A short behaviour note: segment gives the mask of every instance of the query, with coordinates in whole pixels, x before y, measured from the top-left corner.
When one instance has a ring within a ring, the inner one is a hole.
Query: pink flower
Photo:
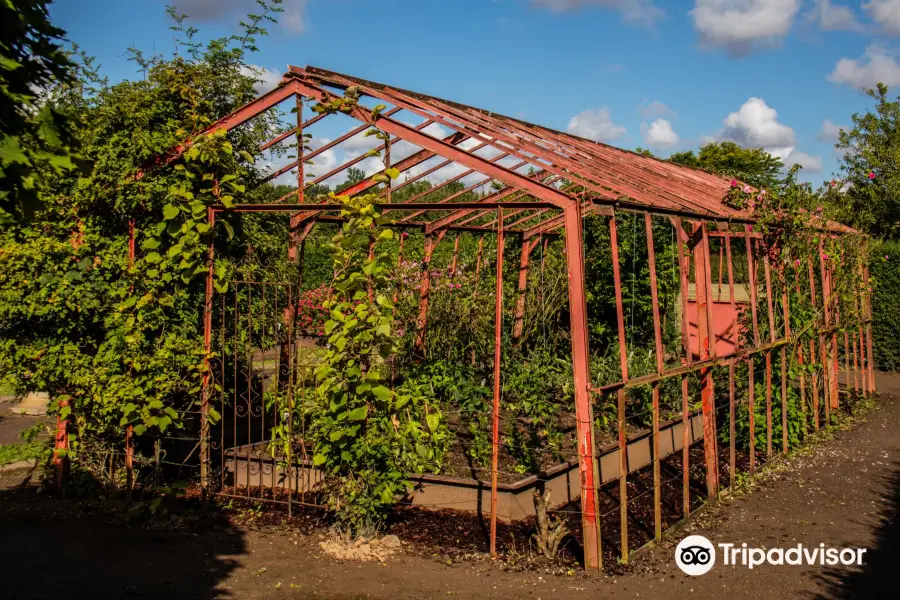
[[[748,194],[752,193],[752,189],[749,185],[745,185],[743,188],[743,192],[747,194]]]
[[[874,180],[876,176],[874,172],[870,172],[868,175],[868,177],[870,180]]]
[[[884,257],[885,260],[888,260],[889,258],[890,257],[886,254]]]
[[[837,186],[837,181],[833,179],[832,179],[830,183],[831,187],[833,188]]]
[[[731,187],[734,188],[738,187],[739,185],[738,181],[736,179],[732,179],[730,183]]]
[[[824,254],[823,252],[822,257],[824,260],[828,260],[828,256],[825,252]]]
[[[797,259],[794,261],[795,267],[799,267],[801,263],[802,262],[798,259]]]

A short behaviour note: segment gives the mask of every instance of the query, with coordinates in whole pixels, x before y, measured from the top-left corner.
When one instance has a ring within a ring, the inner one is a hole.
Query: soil
[[[288,598],[346,600],[361,598],[597,598],[722,599],[836,599],[898,597],[900,541],[900,376],[880,376],[877,382],[882,395],[877,406],[862,423],[809,450],[773,465],[750,493],[701,511],[662,545],[633,555],[629,567],[617,566],[607,556],[607,574],[587,573],[573,566],[574,557],[568,556],[560,566],[529,557],[525,547],[504,547],[504,560],[492,560],[483,553],[483,533],[476,518],[464,523],[458,515],[426,519],[421,511],[401,511],[391,530],[402,540],[402,552],[381,562],[342,561],[326,555],[320,548],[320,522],[315,514],[296,515],[291,519],[247,509],[199,517],[189,511],[169,520],[124,522],[114,502],[87,502],[39,494],[10,474],[0,475],[0,526],[4,543],[0,545],[0,597],[19,598]],[[759,567],[753,570],[716,565],[709,574],[694,579],[682,574],[674,564],[674,542],[691,533],[704,534],[714,542],[736,542],[766,548],[804,544],[867,548],[863,567]],[[526,523],[500,527],[499,540],[524,540]],[[454,553],[438,545],[454,527],[460,541]],[[605,547],[615,547],[618,534],[611,526],[603,528]],[[649,489],[639,473],[628,494],[639,494]],[[601,511],[617,510],[614,493]],[[678,455],[671,457],[673,475],[679,472]],[[578,515],[573,512],[573,530],[577,530]],[[641,528],[629,524],[633,536]]]

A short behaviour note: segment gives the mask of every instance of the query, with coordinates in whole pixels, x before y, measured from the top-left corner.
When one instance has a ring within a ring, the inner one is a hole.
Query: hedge
[[[873,313],[873,339],[875,364],[878,369],[889,371],[900,371],[900,302],[897,295],[900,290],[900,242],[883,242],[874,247],[870,268],[875,290],[872,303]]]

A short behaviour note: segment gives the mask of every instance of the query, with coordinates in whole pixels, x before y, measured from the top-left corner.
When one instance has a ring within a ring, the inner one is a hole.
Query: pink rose
[[[874,172],[870,172],[868,175],[868,177],[870,180],[874,180],[876,176]]]
[[[745,185],[743,188],[743,192],[747,194],[748,194],[752,193],[752,189],[749,185]]]
[[[736,179],[732,179],[730,183],[731,187],[734,188],[738,187],[739,185],[738,181]]]

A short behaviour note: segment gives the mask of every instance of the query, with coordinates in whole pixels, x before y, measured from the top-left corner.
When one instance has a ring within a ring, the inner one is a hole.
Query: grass
[[[40,459],[46,455],[49,451],[49,447],[46,441],[32,441],[19,444],[0,445],[0,466],[11,464],[19,461],[35,459]]]
[[[45,429],[45,425],[39,423],[21,432],[20,435],[24,442],[16,444],[0,445],[0,466],[11,464],[19,461],[36,459],[40,461],[46,458],[51,453],[49,439],[37,439]]]

